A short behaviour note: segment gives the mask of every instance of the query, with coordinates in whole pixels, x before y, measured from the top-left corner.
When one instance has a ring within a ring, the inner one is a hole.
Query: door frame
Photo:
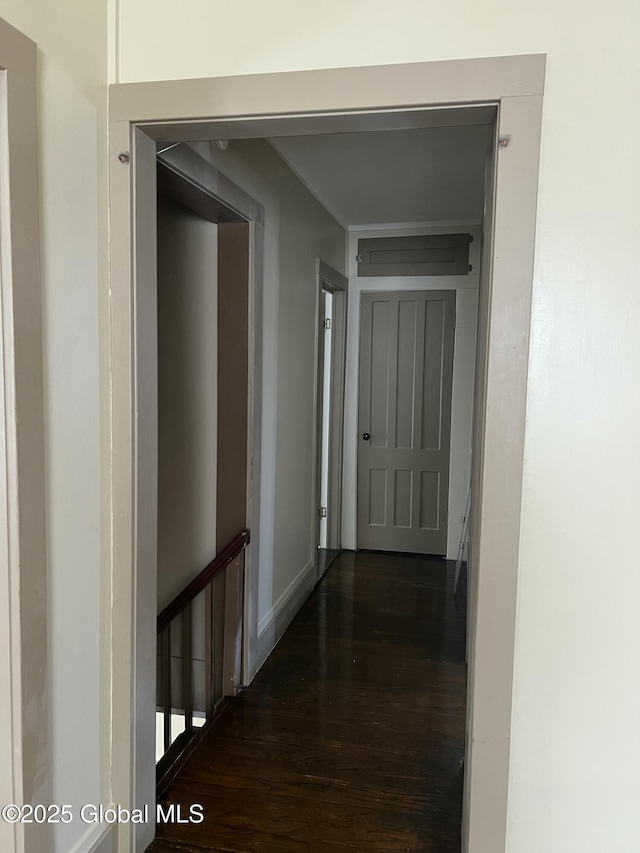
[[[486,341],[479,341],[484,374],[480,438],[474,457],[482,472],[477,484],[474,566],[473,632],[469,679],[468,743],[463,823],[464,847],[473,853],[500,853],[506,845],[515,623],[531,303],[545,55],[524,55],[392,65],[113,85],[110,89],[110,192],[111,268],[110,321],[112,570],[113,592],[113,799],[126,807],[139,801],[136,736],[144,722],[136,717],[139,684],[144,677],[136,639],[145,626],[135,612],[143,587],[134,545],[145,533],[135,514],[137,463],[133,429],[139,403],[134,377],[139,342],[136,338],[134,306],[148,270],[136,247],[135,213],[148,190],[150,160],[155,161],[155,141],[259,137],[334,132],[336,128],[379,129],[415,127],[417,116],[489,106],[496,108],[500,145],[496,147],[495,214],[487,245],[493,270]],[[121,851],[132,849],[132,834],[121,831]]]
[[[321,579],[318,552],[320,537],[320,518],[318,512],[321,502],[323,407],[325,402],[323,393],[324,343],[322,308],[322,295],[324,290],[334,296],[331,344],[331,390],[329,398],[328,494],[327,533],[327,548],[333,550],[341,549],[342,495],[342,456],[344,425],[344,401],[347,335],[348,278],[320,259],[316,260],[316,369],[314,381],[316,406],[312,457],[315,461],[313,488],[315,499],[313,509],[314,551],[313,556],[316,572],[316,583]]]
[[[0,242],[2,246],[0,261],[0,565],[7,567],[0,574],[0,749],[5,758],[0,768],[0,798],[3,804],[46,804],[50,802],[47,639],[47,599],[45,553],[44,415],[39,248],[39,205],[37,175],[37,45],[0,18]],[[11,824],[0,821],[0,847],[14,853],[32,853],[50,848],[50,830],[46,824]]]

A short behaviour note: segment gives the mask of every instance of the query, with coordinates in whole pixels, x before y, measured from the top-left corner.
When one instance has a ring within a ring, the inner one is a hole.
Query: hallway
[[[193,803],[203,804],[205,820],[200,824],[161,825],[150,853],[221,851],[228,853],[365,853],[401,851],[459,852],[465,721],[466,666],[464,662],[464,612],[457,612],[452,592],[454,564],[440,560],[366,552],[346,552],[337,559],[317,591],[311,596],[250,687],[229,705],[168,792],[164,802],[181,804],[184,815]]]

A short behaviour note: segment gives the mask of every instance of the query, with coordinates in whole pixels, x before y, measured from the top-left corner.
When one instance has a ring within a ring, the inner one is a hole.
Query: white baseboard
[[[312,572],[314,568],[313,562],[309,561],[290,583],[284,591],[274,603],[270,610],[263,616],[258,625],[258,636],[261,636],[266,629],[273,621],[278,619],[279,614],[289,605],[291,600],[307,578]]]
[[[114,824],[96,824],[90,826],[76,844],[75,844],[69,853],[112,853],[113,849],[113,834]]]
[[[259,670],[313,589],[315,578],[315,566],[310,560],[278,599],[270,610],[259,622],[255,656],[252,669],[252,679]]]

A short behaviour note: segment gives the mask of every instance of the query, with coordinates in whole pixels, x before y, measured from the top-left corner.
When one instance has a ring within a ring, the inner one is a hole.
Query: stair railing
[[[241,622],[245,555],[250,539],[249,530],[243,530],[159,613],[157,621],[158,653],[158,671],[157,707],[163,718],[162,739],[164,750],[157,763],[157,783],[159,795],[165,790],[220,712],[224,698],[235,694],[238,687],[242,629]],[[175,738],[171,725],[178,719],[181,725],[184,715],[184,728]],[[198,648],[194,657],[194,645]],[[216,592],[221,594],[216,601]]]

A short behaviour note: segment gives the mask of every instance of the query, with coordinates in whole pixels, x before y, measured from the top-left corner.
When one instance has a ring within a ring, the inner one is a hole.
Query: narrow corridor
[[[203,804],[205,820],[201,823],[160,825],[152,853],[217,851],[221,853],[390,853],[394,851],[459,852],[465,721],[466,667],[464,661],[465,616],[453,600],[453,562],[369,552],[346,553],[338,558],[248,689],[229,705],[167,793],[164,802],[181,804],[184,815],[193,803]]]

